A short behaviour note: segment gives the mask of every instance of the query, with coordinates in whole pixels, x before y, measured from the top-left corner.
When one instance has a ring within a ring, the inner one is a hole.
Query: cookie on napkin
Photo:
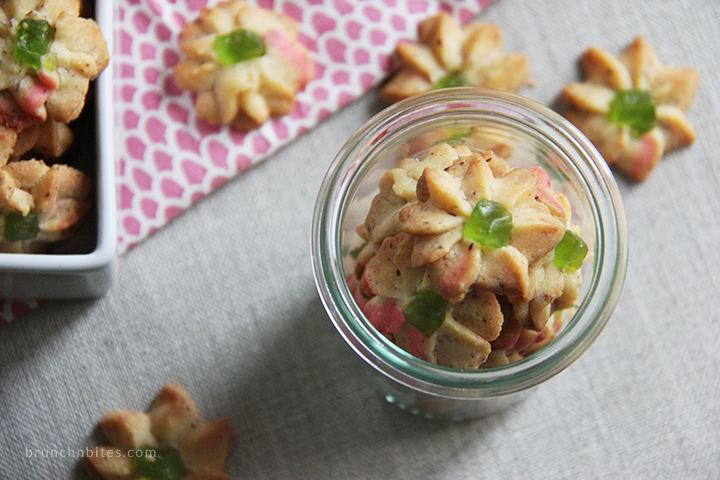
[[[314,66],[305,47],[298,40],[297,24],[289,16],[265,9],[253,7],[242,0],[227,0],[214,7],[203,8],[198,19],[185,25],[180,46],[184,57],[173,69],[178,86],[197,94],[195,109],[199,117],[213,125],[231,125],[239,129],[257,129],[271,117],[287,115],[295,105],[295,96],[314,76]]]

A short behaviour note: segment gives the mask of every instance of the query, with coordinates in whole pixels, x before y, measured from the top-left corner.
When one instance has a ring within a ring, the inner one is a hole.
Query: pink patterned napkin
[[[119,0],[116,5],[114,29],[114,65],[118,206],[118,252],[124,252],[164,225],[181,212],[232,177],[267,158],[280,148],[379,83],[392,67],[392,53],[399,40],[416,39],[418,22],[440,10],[448,11],[464,24],[493,0],[249,0],[250,4],[286,13],[298,23],[301,41],[306,45],[316,66],[316,76],[298,96],[295,109],[287,116],[269,121],[258,130],[245,132],[211,126],[195,116],[192,96],[177,87],[171,69],[179,60],[179,36],[186,21],[194,21],[202,7],[216,5],[220,0]],[[33,307],[35,303],[0,302],[0,326]]]
[[[179,59],[178,38],[185,22],[195,20],[201,7],[219,2],[202,0],[122,0],[116,10],[116,51],[115,55],[117,124],[119,135],[116,150],[119,163],[118,191],[119,251],[123,252],[166,223],[179,213],[233,176],[264,160],[281,147],[377,84],[392,67],[391,55],[399,39],[415,39],[417,23],[440,9],[449,11],[463,22],[476,15],[489,0],[455,0],[443,2],[422,0],[250,0],[251,4],[285,13],[298,23],[301,40],[309,49],[316,66],[316,77],[297,97],[296,107],[290,115],[268,122],[258,130],[247,133],[211,126],[195,116],[191,95],[177,87],[170,70]]]

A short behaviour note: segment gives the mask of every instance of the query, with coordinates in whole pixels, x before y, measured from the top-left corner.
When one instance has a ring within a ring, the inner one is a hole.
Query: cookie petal
[[[593,47],[591,47],[583,53],[580,59],[580,64],[585,74],[586,81],[590,83],[603,85],[615,90],[632,88],[633,83],[631,75],[625,66],[616,58],[603,50]]]

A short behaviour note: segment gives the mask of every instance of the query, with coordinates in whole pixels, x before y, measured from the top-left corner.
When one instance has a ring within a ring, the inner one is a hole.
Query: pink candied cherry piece
[[[507,321],[503,324],[502,329],[498,337],[490,343],[493,349],[506,350],[510,350],[514,348],[518,342],[523,331],[523,329],[519,322],[515,320],[511,321]]]
[[[428,360],[426,350],[426,345],[428,341],[428,337],[415,327],[408,324],[405,328],[407,346],[411,355],[422,360]]]
[[[549,177],[546,171],[542,167],[538,166],[530,170],[535,174],[537,181],[537,192],[538,200],[540,201],[548,207],[555,216],[565,216],[565,212],[552,185]]]
[[[38,122],[40,119],[30,114],[21,108],[18,103],[8,91],[5,91],[0,94],[0,124],[18,131],[20,131]]]
[[[50,90],[56,90],[59,86],[59,74],[56,72],[49,72],[45,70],[40,70],[37,74],[38,81],[46,88]]]
[[[15,98],[22,109],[29,114],[43,121],[46,119],[47,113],[45,107],[45,103],[52,93],[53,90],[32,78],[28,77],[20,82]]]
[[[645,179],[653,169],[663,154],[663,147],[652,134],[648,133],[643,136],[641,140],[641,145],[637,154],[631,161],[627,163],[625,167],[627,175],[634,179]]]
[[[439,271],[431,272],[431,277],[436,284],[441,295],[448,301],[452,303],[461,300],[469,287],[474,281],[477,275],[480,263],[480,250],[472,247],[470,243],[470,250],[463,245],[456,245],[450,254],[445,257],[442,261],[443,265]]]
[[[398,303],[391,299],[380,299],[380,297],[376,297],[367,302],[363,308],[363,312],[374,327],[383,334],[393,334],[399,332],[405,326],[406,322],[403,311]]]
[[[291,64],[299,67],[301,72],[300,82],[301,82],[300,88],[305,87],[315,76],[314,64],[308,57],[307,53],[302,49],[297,47],[289,37],[282,32],[277,30],[270,30],[264,37],[264,41],[268,48],[274,51],[282,58]]]

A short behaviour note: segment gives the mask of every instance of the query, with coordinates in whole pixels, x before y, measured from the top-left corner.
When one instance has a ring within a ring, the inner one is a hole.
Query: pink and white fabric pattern
[[[280,148],[379,83],[393,67],[392,53],[399,40],[416,40],[418,22],[443,9],[464,24],[493,0],[247,0],[250,4],[288,14],[298,23],[300,39],[308,48],[316,69],[316,76],[297,97],[295,108],[289,115],[269,121],[257,130],[246,132],[210,125],[195,116],[192,94],[180,89],[174,81],[171,68],[180,60],[179,36],[186,21],[194,21],[202,7],[216,5],[220,0],[119,0],[116,6],[114,24],[114,68],[118,213],[118,253],[122,254],[223,183],[253,165],[265,160]],[[0,302],[0,325],[33,307],[34,303]]]

